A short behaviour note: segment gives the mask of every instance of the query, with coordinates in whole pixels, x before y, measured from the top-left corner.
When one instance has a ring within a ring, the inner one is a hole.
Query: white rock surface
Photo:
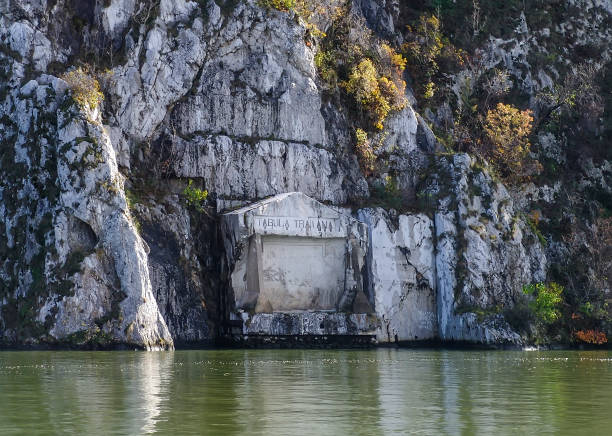
[[[245,198],[256,199],[286,192],[298,191],[321,200],[341,204],[352,198],[365,195],[367,191],[367,184],[360,174],[356,174],[356,168],[349,169],[344,167],[332,153],[322,149],[311,148],[303,144],[264,140],[252,144],[233,140],[226,136],[194,137],[191,141],[179,140],[175,146],[174,172],[181,177],[195,177],[204,178],[206,186],[224,198]]]
[[[426,215],[400,215],[396,223],[392,221],[383,209],[365,209],[359,211],[358,217],[369,225],[369,237],[371,245],[368,261],[369,295],[373,295],[374,305],[379,321],[379,327],[377,331],[377,340],[382,343],[386,342],[411,341],[433,339],[437,337],[436,284],[435,258],[432,221]]]
[[[15,165],[20,162],[41,179],[56,174],[57,180],[49,179],[44,182],[51,186],[57,185],[59,192],[55,203],[50,197],[41,198],[36,213],[28,218],[33,223],[47,220],[48,231],[44,239],[45,248],[40,246],[42,240],[26,233],[27,249],[25,262],[46,253],[39,277],[23,278],[15,294],[18,298],[36,290],[30,288],[40,279],[45,287],[59,279],[51,273],[56,268],[77,262],[78,271],[62,280],[75,283],[72,296],[40,295],[41,310],[33,316],[43,324],[51,314],[52,322],[48,333],[58,341],[79,332],[96,333],[101,328],[104,333],[112,335],[115,341],[140,346],[147,349],[172,347],[172,340],[152,294],[148,273],[146,250],[131,220],[123,191],[123,177],[118,171],[115,153],[108,135],[101,125],[98,111],[77,111],[76,107],[58,106],[64,99],[65,82],[47,77],[39,83],[31,81],[21,90],[22,96],[14,94],[11,99],[16,109],[14,116],[18,133],[15,140]],[[42,160],[29,146],[29,136],[39,131],[45,125],[44,138],[40,139]],[[26,185],[17,190],[17,199],[24,207],[38,191]],[[113,295],[118,292],[123,293],[116,319],[101,322],[111,311]],[[49,116],[56,117],[58,128],[46,124]],[[14,230],[11,225],[6,227],[7,234],[21,233],[24,229]],[[27,269],[27,264],[18,267]]]
[[[521,343],[521,338],[496,314],[513,306],[524,285],[545,280],[545,255],[539,242],[532,234],[530,243],[524,240],[525,224],[515,219],[513,202],[503,186],[495,182],[484,172],[475,169],[468,155],[455,155],[446,164],[448,173],[447,186],[439,186],[440,203],[434,219],[437,243],[436,258],[439,334],[441,339],[487,343]],[[483,310],[489,314],[485,322],[479,322],[474,312]]]

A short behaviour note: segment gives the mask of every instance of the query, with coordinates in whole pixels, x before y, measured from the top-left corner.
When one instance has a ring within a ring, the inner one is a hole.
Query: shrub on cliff
[[[204,204],[203,204],[208,197],[208,191],[197,188],[193,186],[193,180],[189,180],[188,185],[184,188],[183,193],[184,200],[188,207],[195,209],[198,212],[204,212]]]
[[[538,320],[545,324],[551,324],[558,320],[561,316],[559,309],[562,299],[561,295],[564,289],[562,286],[554,282],[546,284],[544,283],[531,284],[523,288],[523,293],[527,295],[533,296],[534,299],[529,303],[529,307],[536,316]]]
[[[405,93],[404,71],[408,62],[401,53],[375,36],[366,24],[363,18],[350,10],[350,1],[340,6],[334,6],[331,13],[327,15],[329,25],[323,38],[316,40],[318,47],[314,59],[323,89],[337,98],[345,99],[347,106],[351,108],[349,121],[356,132],[354,146],[363,172],[369,176],[375,171],[376,156],[373,145],[368,138],[368,132],[383,130],[385,122],[392,113],[403,110],[408,103]],[[331,2],[335,5],[342,4],[336,0]]]
[[[355,133],[356,140],[356,144],[355,148],[358,159],[362,170],[366,175],[371,174],[374,169],[374,165],[376,160],[376,156],[370,140],[369,141],[367,133],[363,130],[358,128]]]
[[[605,333],[598,330],[591,329],[587,330],[579,330],[574,333],[574,337],[577,341],[589,344],[602,345],[607,343],[608,341],[607,337]]]
[[[497,107],[487,112],[483,125],[486,140],[479,143],[479,152],[494,165],[501,175],[511,179],[523,175],[530,148],[529,136],[533,125],[533,116],[530,110],[522,111],[510,105],[498,103]]]
[[[94,110],[103,101],[104,97],[103,93],[101,92],[100,85],[97,79],[85,69],[79,67],[69,71],[61,76],[61,77],[68,85],[72,92],[72,97],[79,106],[83,109],[88,108]]]
[[[295,6],[297,0],[258,0],[258,4],[263,7],[270,9],[276,9],[282,11],[288,11],[292,10]]]
[[[383,42],[370,31],[363,18],[353,13],[347,3],[342,7],[336,5],[328,16],[331,21],[324,38],[319,41],[317,53],[315,55],[315,64],[323,85],[331,93],[344,90],[347,96],[355,104],[354,121],[355,126],[366,131],[381,130],[387,117],[391,112],[403,109],[407,103],[405,95],[406,84],[402,77],[406,64],[406,59],[391,46]]]
[[[563,81],[555,84],[545,89],[536,96],[541,109],[541,113],[535,127],[539,127],[550,121],[559,111],[574,112],[585,120],[593,122],[601,117],[605,108],[601,90],[597,82],[598,77],[601,72],[600,67],[590,64],[578,64],[565,77]]]
[[[422,14],[412,26],[407,26],[407,41],[401,47],[401,52],[406,58],[409,72],[415,82],[414,87],[417,95],[429,100],[433,97],[437,88],[436,82],[440,81],[443,75],[459,69],[465,64],[466,53],[457,49],[443,36],[439,18],[432,14]]]
[[[371,59],[365,58],[352,68],[348,80],[342,83],[342,85],[358,104],[365,114],[368,119],[376,129],[382,130],[384,122],[391,111],[398,111],[404,108],[408,104],[404,95],[405,89],[405,82],[396,83],[390,77],[380,75]]]

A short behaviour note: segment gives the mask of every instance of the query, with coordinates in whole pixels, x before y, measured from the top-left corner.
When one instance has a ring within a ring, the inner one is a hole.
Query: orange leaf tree
[[[522,110],[499,102],[496,108],[488,111],[485,118],[483,127],[486,137],[486,141],[480,144],[479,150],[489,162],[493,164],[500,174],[508,178],[516,178],[523,175],[525,164],[530,148],[529,136],[532,130],[533,122],[532,112],[528,110]]]

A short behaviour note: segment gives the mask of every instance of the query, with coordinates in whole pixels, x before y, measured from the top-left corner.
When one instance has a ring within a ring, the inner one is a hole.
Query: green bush
[[[394,209],[401,213],[406,211],[406,206],[408,203],[398,184],[397,180],[391,176],[386,176],[384,180],[384,184],[375,184],[372,188],[371,194],[373,205],[379,206],[388,209]]]
[[[551,324],[558,320],[561,316],[559,309],[562,299],[561,295],[564,289],[562,286],[554,282],[548,284],[540,283],[528,285],[523,288],[523,293],[535,297],[529,304],[529,307],[533,312],[538,320],[546,324]]]
[[[204,212],[204,203],[208,196],[208,191],[193,187],[193,180],[189,180],[188,186],[183,190],[183,196],[188,207],[192,208],[199,212]]]
[[[296,2],[295,0],[258,0],[258,4],[262,7],[269,9],[276,9],[280,11],[288,11],[292,10],[295,6]]]

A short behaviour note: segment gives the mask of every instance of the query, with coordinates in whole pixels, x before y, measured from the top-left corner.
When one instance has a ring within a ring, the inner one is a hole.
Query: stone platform
[[[285,312],[249,314],[242,311],[239,319],[242,323],[241,334],[246,335],[360,335],[370,335],[375,334],[377,326],[377,319],[374,315],[366,314],[327,312]]]

